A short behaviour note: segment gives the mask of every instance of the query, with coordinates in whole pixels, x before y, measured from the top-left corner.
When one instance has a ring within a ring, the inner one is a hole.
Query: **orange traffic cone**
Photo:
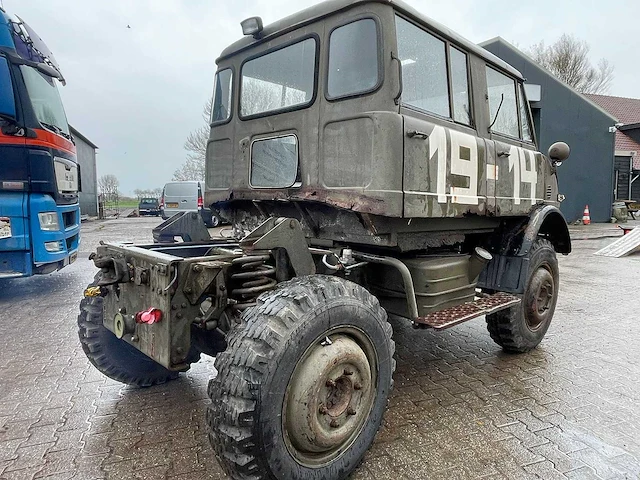
[[[590,218],[590,214],[588,205],[586,205],[583,214],[582,221],[584,225],[589,225],[591,222]]]

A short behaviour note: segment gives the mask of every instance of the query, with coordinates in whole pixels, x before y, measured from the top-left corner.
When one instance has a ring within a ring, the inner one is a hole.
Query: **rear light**
[[[162,208],[164,207],[164,197],[163,195],[160,199],[159,207]]]
[[[202,209],[203,207],[203,200],[202,196],[199,195],[197,201],[197,205],[198,209]]]
[[[152,307],[146,310],[136,313],[135,318],[136,323],[152,324],[160,322],[162,319],[162,310]]]

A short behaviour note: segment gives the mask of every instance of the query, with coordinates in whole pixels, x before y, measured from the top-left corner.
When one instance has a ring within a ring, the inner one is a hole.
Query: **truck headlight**
[[[43,212],[38,214],[39,222],[41,230],[52,231],[59,231],[60,229],[57,212]]]
[[[46,251],[51,252],[58,252],[62,250],[62,246],[60,241],[53,241],[49,242],[45,242],[44,244],[45,248]]]

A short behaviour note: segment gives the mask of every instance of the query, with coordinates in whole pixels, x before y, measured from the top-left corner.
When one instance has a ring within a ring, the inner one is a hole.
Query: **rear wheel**
[[[556,254],[552,244],[548,240],[540,238],[533,245],[530,255],[529,273],[521,303],[510,308],[486,316],[487,327],[493,340],[507,352],[526,352],[536,347],[541,341],[549,328],[555,309],[558,294],[559,272]]]
[[[233,479],[281,479],[336,480],[344,478],[357,467],[379,428],[392,384],[394,345],[386,315],[376,299],[360,286],[339,278],[315,275],[285,282],[274,291],[261,295],[257,306],[245,312],[243,327],[232,332],[228,349],[216,358],[218,376],[210,381],[208,392],[212,402],[207,412],[211,443],[220,462]]]
[[[103,299],[101,295],[82,298],[80,306],[80,313],[78,317],[78,334],[84,352],[91,363],[103,374],[119,382],[140,387],[147,387],[164,383],[178,377],[178,372],[170,371],[147,356],[123,340],[118,339],[113,333],[103,326]],[[94,282],[88,287],[95,287],[101,275],[98,274]],[[194,356],[193,361],[198,361]]]

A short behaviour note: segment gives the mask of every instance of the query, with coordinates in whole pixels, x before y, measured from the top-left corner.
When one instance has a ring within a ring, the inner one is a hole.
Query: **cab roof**
[[[520,72],[506,62],[456,33],[456,32],[424,15],[400,0],[327,0],[318,4],[288,16],[264,27],[261,38],[257,40],[250,36],[246,36],[232,44],[223,50],[217,62],[267,40],[339,12],[362,4],[377,3],[389,5],[399,12],[404,14],[426,27],[448,39],[453,43],[511,74],[519,79],[524,80]]]

